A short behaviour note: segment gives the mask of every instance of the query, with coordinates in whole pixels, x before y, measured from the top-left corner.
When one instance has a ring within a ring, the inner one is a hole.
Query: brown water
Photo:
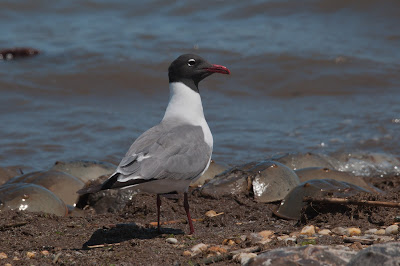
[[[33,58],[0,62],[0,165],[26,165],[38,169],[49,167],[57,160],[80,159],[103,159],[109,156],[121,157],[136,137],[161,119],[168,100],[167,68],[170,62],[182,53],[194,52],[214,63],[228,66],[232,76],[212,76],[200,84],[206,116],[214,136],[214,159],[218,162],[231,164],[258,159],[281,152],[317,151],[323,153],[345,150],[377,151],[399,155],[400,99],[400,16],[400,1],[363,1],[248,1],[235,3],[224,1],[181,2],[169,1],[51,1],[22,1],[3,1],[0,11],[0,49],[23,45],[41,50],[41,54]]]

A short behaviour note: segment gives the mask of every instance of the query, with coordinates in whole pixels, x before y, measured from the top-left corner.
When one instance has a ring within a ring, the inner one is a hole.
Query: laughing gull
[[[136,139],[117,168],[115,173],[108,178],[103,184],[82,189],[78,194],[92,193],[102,190],[120,188],[135,188],[145,192],[157,194],[157,216],[158,228],[160,232],[160,210],[161,202],[160,195],[170,193],[184,193],[184,205],[190,228],[190,234],[194,234],[194,230],[190,214],[187,193],[189,185],[203,174],[209,168],[213,146],[213,137],[204,116],[201,98],[199,92],[198,84],[203,79],[214,73],[231,74],[226,67],[209,63],[198,55],[190,54],[183,54],[170,64],[168,71],[170,95],[169,102],[162,121],[157,125],[149,129]]]

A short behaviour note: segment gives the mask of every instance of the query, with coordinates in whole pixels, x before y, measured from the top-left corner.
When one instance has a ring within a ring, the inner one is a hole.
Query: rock
[[[363,188],[369,191],[380,192],[380,190],[365,182],[363,178],[348,172],[344,172],[328,168],[314,167],[299,169],[295,171],[299,178],[301,183],[313,179],[331,179],[346,182]]]
[[[31,259],[35,258],[36,254],[35,252],[27,252],[26,254],[27,258]]]
[[[192,253],[190,251],[186,250],[185,250],[182,255],[185,256],[192,256]]]
[[[263,239],[265,238],[269,238],[274,235],[274,231],[270,230],[263,230],[265,231],[258,232],[258,235],[262,237]]]
[[[51,170],[54,170],[62,172],[67,173],[80,179],[85,183],[92,180],[96,180],[99,177],[105,175],[111,175],[115,171],[117,167],[111,163],[96,161],[76,160],[72,160],[74,161],[69,161],[65,162],[61,161],[57,161]]]
[[[396,234],[399,232],[399,226],[395,224],[393,225],[388,226],[385,230],[385,234],[387,235]]]
[[[376,231],[375,234],[378,235],[385,235],[386,234],[386,230],[384,229],[380,229]]]
[[[53,170],[48,171],[42,171],[34,172],[15,177],[9,180],[6,184],[19,183],[30,183],[42,186],[46,188],[51,191],[67,204],[75,206],[78,198],[76,191],[83,188],[84,184],[81,180],[71,175],[61,172]]]
[[[179,241],[175,238],[168,238],[167,237],[166,242],[172,244],[177,244],[178,242]]]
[[[248,265],[249,260],[252,258],[258,257],[257,256],[257,254],[253,253],[241,253],[233,256],[233,260],[236,262],[240,263],[242,265]]]
[[[374,234],[379,230],[377,229],[369,229],[365,231],[365,234]]]
[[[224,166],[216,163],[212,160],[211,159],[210,165],[206,172],[198,179],[194,182],[189,185],[192,187],[197,187],[201,186],[206,182],[212,179],[217,175],[222,173],[223,172],[228,168]]]
[[[325,246],[319,245],[305,245],[307,246],[296,247],[280,248],[267,251],[260,254],[256,257],[251,259],[250,260],[248,265],[316,265],[345,265],[356,253],[356,252],[346,247]]]
[[[7,259],[8,257],[6,253],[2,252],[0,252],[0,260],[3,259]]]
[[[224,214],[224,212],[218,213],[217,213],[213,210],[209,210],[211,211],[207,211],[205,214],[205,216],[209,217],[213,217],[218,216]]]
[[[335,227],[337,228],[333,228],[332,231],[334,233],[337,235],[343,236],[344,235],[348,235],[349,233],[349,232],[346,228],[340,227]]]
[[[357,255],[352,258],[348,264],[350,266],[367,266],[380,265],[384,266],[399,265],[400,257],[400,242],[388,242],[390,243],[379,244],[373,245],[369,247],[358,252]]]
[[[295,188],[291,190],[289,194],[284,198],[280,205],[278,209],[274,211],[274,214],[281,218],[288,219],[293,219],[297,220],[300,219],[302,209],[308,204],[302,201],[304,197],[309,196],[320,198],[328,195],[335,197],[347,197],[351,196],[356,195],[362,192],[368,192],[368,191],[360,187],[344,182],[328,179],[324,179],[322,180],[310,180],[302,183]],[[313,203],[314,210],[319,204]],[[322,210],[330,210],[325,208]]]
[[[318,233],[318,234],[323,235],[330,235],[332,233],[331,230],[327,229],[321,229],[323,230],[319,230]]]
[[[211,246],[213,247],[209,247],[207,250],[208,254],[209,253],[224,254],[228,252],[227,251],[225,248],[216,246]]]
[[[300,153],[289,154],[273,156],[271,160],[279,162],[285,165],[294,170],[311,167],[316,167],[329,168],[334,169],[333,165],[329,162],[335,160],[328,155],[318,154],[309,152],[304,154]]]
[[[309,225],[307,226],[306,226],[302,229],[300,233],[304,235],[308,235],[310,236],[314,234],[315,234],[315,229],[314,225]]]
[[[208,247],[209,246],[203,243],[199,243],[201,244],[198,244],[192,247],[191,250],[192,256],[195,256],[201,253],[206,251]]]
[[[46,256],[50,255],[49,251],[45,250],[41,251],[41,254],[45,256]]]
[[[33,56],[39,54],[39,50],[31,48],[21,47],[16,47],[12,48],[9,48],[0,50],[0,60],[10,60],[18,58],[28,57]]]
[[[352,236],[356,235],[360,235],[361,234],[361,230],[358,228],[347,228],[346,231],[347,229],[347,233],[346,235]]]
[[[63,216],[67,215],[67,208],[64,202],[57,197],[54,193],[43,187],[35,184],[21,183],[16,183],[12,184],[5,184],[0,187],[0,202],[3,204],[0,204],[0,211],[6,209],[25,211],[51,213],[59,216]]]

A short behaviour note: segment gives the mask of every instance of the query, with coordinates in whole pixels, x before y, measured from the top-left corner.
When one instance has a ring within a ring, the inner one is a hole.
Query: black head
[[[226,67],[219,65],[211,64],[204,59],[197,55],[193,54],[185,54],[180,56],[170,64],[168,71],[169,78],[169,82],[181,82],[188,86],[193,90],[198,92],[198,83],[203,79],[214,73],[229,74],[231,73]]]

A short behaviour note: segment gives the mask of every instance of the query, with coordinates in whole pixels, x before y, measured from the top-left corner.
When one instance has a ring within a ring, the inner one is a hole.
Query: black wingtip
[[[76,192],[77,194],[82,195],[86,194],[95,193],[101,190],[102,188],[102,184],[98,185],[88,187],[81,189]]]

